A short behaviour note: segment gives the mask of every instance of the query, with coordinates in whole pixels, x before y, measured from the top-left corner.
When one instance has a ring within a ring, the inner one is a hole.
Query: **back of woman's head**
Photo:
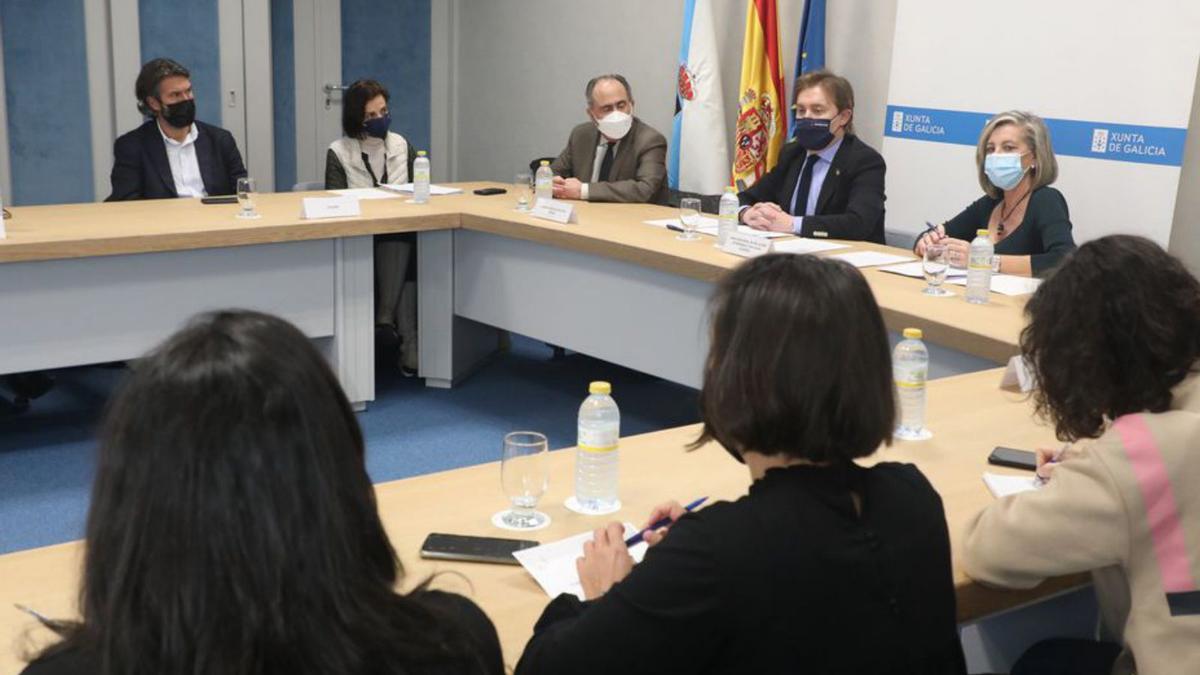
[[[846,263],[807,255],[766,255],[746,261],[722,280],[711,301],[711,342],[700,399],[704,430],[698,444],[713,438],[735,453],[753,451],[770,455],[782,454],[812,461],[847,461],[872,454],[882,443],[890,443],[895,421],[895,406],[888,341],[881,314],[866,281],[856,269]]]
[[[1190,373],[1200,355],[1200,285],[1181,263],[1150,240],[1137,236],[1115,235],[1088,242],[1070,255],[1025,305],[1029,323],[1021,335],[1021,350],[1038,376],[1039,386],[1034,395],[1039,412],[1054,422],[1058,436],[1065,441],[1098,436],[1103,432],[1106,420],[1141,411],[1162,412],[1171,405],[1171,389]]]
[[[286,321],[259,313],[230,311],[203,315],[132,366],[130,375],[112,401],[104,427],[88,524],[81,622],[70,641],[94,655],[104,673],[183,673],[355,672],[368,656],[370,640],[396,621],[398,563],[377,514],[359,427],[333,373],[309,340]]]

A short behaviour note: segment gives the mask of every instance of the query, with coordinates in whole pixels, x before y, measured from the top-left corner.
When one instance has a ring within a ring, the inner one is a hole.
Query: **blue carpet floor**
[[[421,380],[402,378],[380,359],[377,375],[377,400],[359,418],[366,438],[368,470],[375,483],[497,460],[504,433],[515,430],[535,430],[546,434],[552,448],[574,445],[576,412],[592,379],[610,380],[622,414],[622,435],[630,435],[696,422],[696,391],[578,354],[551,360],[551,349],[539,342],[514,336],[512,348],[453,390],[426,389]],[[107,397],[123,376],[123,369],[95,367],[57,371],[57,386],[23,415],[0,409],[0,554],[81,538],[94,467],[94,432]]]

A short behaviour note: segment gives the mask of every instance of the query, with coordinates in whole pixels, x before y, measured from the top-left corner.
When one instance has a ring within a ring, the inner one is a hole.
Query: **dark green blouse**
[[[1000,255],[1031,255],[1032,276],[1042,277],[1060,262],[1066,254],[1075,249],[1067,203],[1059,191],[1049,186],[1036,189],[1029,197],[1025,215],[1019,226],[1009,230],[1010,234],[995,245],[995,254]],[[970,205],[943,226],[948,237],[970,241],[974,239],[976,230],[987,228],[991,213],[1001,200],[985,195]]]

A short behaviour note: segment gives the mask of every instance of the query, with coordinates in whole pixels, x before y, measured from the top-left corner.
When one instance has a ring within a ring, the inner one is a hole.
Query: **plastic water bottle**
[[[986,304],[989,299],[991,277],[993,269],[994,247],[988,235],[988,229],[978,229],[976,238],[970,244],[968,259],[966,298],[968,302],[976,304]]]
[[[535,200],[549,200],[553,198],[553,179],[554,175],[548,160],[542,160],[535,174]]]
[[[430,198],[430,183],[431,169],[430,162],[425,151],[418,151],[413,170],[413,202],[419,204],[424,204],[429,202]]]
[[[611,512],[617,507],[619,479],[618,466],[619,459],[618,446],[620,434],[620,413],[617,405],[611,396],[611,386],[608,382],[596,381],[589,385],[590,395],[584,400],[579,410],[575,486],[575,496],[581,511],[599,513]]]
[[[731,186],[727,186],[719,202],[719,209],[717,247],[724,247],[732,234],[737,232],[738,222],[738,212],[740,205],[735,188]]]
[[[916,328],[906,328],[903,332],[904,340],[898,343],[893,353],[893,375],[896,388],[899,407],[899,424],[895,434],[898,438],[912,440],[926,437],[925,426],[926,389],[929,361],[928,351],[922,340],[923,335],[921,330]]]

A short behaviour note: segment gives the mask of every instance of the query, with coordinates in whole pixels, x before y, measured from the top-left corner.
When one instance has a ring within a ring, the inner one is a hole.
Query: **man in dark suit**
[[[846,79],[822,70],[804,74],[796,81],[796,135],[783,147],[777,166],[738,196],[743,207],[740,216],[742,222],[756,229],[787,232],[806,237],[823,237],[884,243],[885,162],[879,153],[853,134],[853,89]]]
[[[663,135],[633,115],[634,100],[627,80],[619,74],[600,75],[588,82],[585,93],[590,121],[576,126],[570,134],[567,146],[551,165],[554,175],[554,198],[559,199],[577,199],[600,202],[664,202],[666,192],[666,140]]]
[[[147,62],[142,68],[135,85],[139,111],[150,118],[138,128],[121,136],[114,144],[114,163],[111,175],[112,192],[106,201],[112,201],[236,194],[238,178],[245,177],[247,173],[233,136],[226,130],[195,120],[195,103],[188,70],[170,59],[160,58]]]

